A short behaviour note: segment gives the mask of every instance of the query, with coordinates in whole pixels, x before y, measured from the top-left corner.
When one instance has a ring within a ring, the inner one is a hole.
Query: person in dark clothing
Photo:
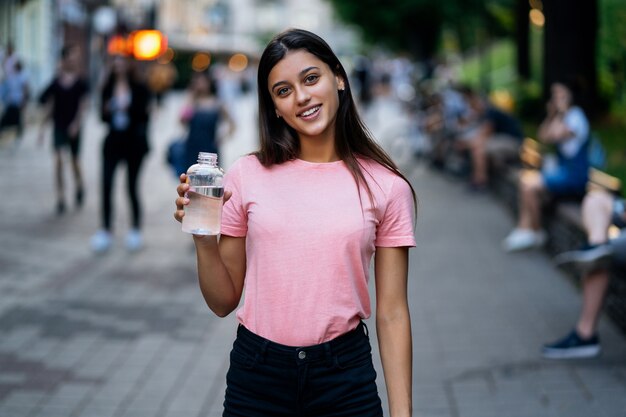
[[[5,105],[4,111],[0,120],[0,135],[6,129],[11,128],[15,128],[16,132],[15,140],[20,141],[23,131],[23,124],[22,115],[29,98],[29,90],[27,76],[20,61],[16,61],[14,67],[14,71],[6,76],[4,81],[0,84],[0,97]]]
[[[134,76],[129,59],[123,56],[116,56],[113,60],[111,72],[103,87],[101,97],[101,119],[110,127],[103,145],[102,200],[102,228],[92,237],[91,246],[96,253],[106,252],[112,244],[112,199],[113,181],[116,168],[122,162],[126,162],[128,177],[127,188],[132,211],[132,227],[126,238],[127,249],[131,251],[139,250],[143,244],[141,233],[141,208],[137,186],[142,161],[149,150],[147,132],[149,113],[150,94],[146,85]]]
[[[219,154],[218,126],[224,120],[228,125],[227,137],[235,131],[235,125],[233,120],[226,108],[213,93],[213,83],[208,73],[198,73],[193,76],[190,87],[191,97],[190,103],[184,108],[181,117],[181,122],[187,125],[188,129],[185,150],[185,168],[196,163],[199,152],[207,152]]]
[[[476,120],[476,125],[460,138],[456,145],[457,150],[465,150],[469,152],[472,165],[471,186],[475,189],[482,189],[486,187],[489,181],[488,160],[490,155],[499,154],[507,154],[516,157],[524,137],[519,121],[509,114],[490,105],[479,95],[471,89],[465,89],[461,91]]]
[[[40,96],[39,101],[41,105],[47,106],[41,127],[38,141],[42,145],[44,138],[44,127],[51,118],[53,125],[53,141],[55,156],[55,170],[57,198],[56,214],[63,214],[66,208],[64,195],[63,164],[63,149],[69,149],[71,157],[75,183],[75,200],[77,207],[81,207],[84,199],[84,191],[82,173],[79,161],[80,139],[80,130],[87,103],[88,84],[79,74],[80,51],[77,47],[67,46],[62,49],[61,56],[60,71]]]

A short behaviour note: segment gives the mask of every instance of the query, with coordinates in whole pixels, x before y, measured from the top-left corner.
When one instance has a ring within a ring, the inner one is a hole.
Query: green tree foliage
[[[435,55],[438,50],[441,34],[444,28],[451,30],[455,34],[462,51],[471,48],[491,37],[512,34],[514,29],[513,6],[515,0],[393,0],[329,0],[343,20],[360,28],[365,39],[371,43],[383,45],[397,51],[406,51],[418,58],[429,58]]]

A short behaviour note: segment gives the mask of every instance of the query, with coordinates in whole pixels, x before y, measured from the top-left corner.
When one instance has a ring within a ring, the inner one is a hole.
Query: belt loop
[[[363,327],[365,335],[369,337],[369,330],[365,322],[363,321],[361,321],[361,323]]]
[[[266,339],[262,341],[259,351],[258,355],[257,353],[259,363],[264,363],[266,358],[267,350],[269,344],[269,340]]]
[[[331,346],[329,342],[325,342],[327,343],[324,343],[324,347],[327,364],[328,367],[332,367],[334,364],[333,354],[332,351]]]

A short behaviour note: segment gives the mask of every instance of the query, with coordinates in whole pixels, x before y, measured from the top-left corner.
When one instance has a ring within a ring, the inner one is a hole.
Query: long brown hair
[[[363,173],[364,169],[357,159],[359,157],[375,161],[407,182],[411,188],[415,210],[417,206],[416,194],[408,179],[403,175],[390,157],[373,139],[371,134],[359,116],[353,99],[347,74],[341,63],[328,44],[320,37],[310,32],[299,29],[289,29],[275,36],[266,47],[260,59],[257,78],[258,88],[260,150],[255,154],[262,165],[269,166],[295,159],[299,156],[300,146],[297,132],[281,119],[275,117],[274,104],[267,85],[270,72],[277,63],[282,60],[289,51],[304,50],[314,55],[329,66],[336,76],[344,80],[345,90],[339,92],[339,103],[335,126],[335,146],[337,154],[344,162],[353,176],[360,190],[360,184],[364,185],[373,204],[373,195]]]

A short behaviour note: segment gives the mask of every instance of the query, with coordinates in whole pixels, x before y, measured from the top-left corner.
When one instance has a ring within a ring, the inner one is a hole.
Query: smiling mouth
[[[298,115],[298,117],[305,118],[309,118],[317,114],[319,111],[321,107],[321,105],[318,105],[303,112]]]

